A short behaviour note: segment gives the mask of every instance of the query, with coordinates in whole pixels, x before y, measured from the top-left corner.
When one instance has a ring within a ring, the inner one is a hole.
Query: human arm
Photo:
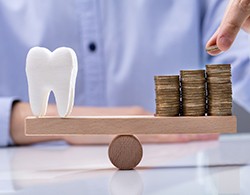
[[[64,140],[71,144],[98,144],[107,143],[111,140],[112,136],[83,136],[79,137],[69,136],[31,136],[27,137],[24,133],[24,120],[27,116],[31,116],[33,115],[31,111],[29,103],[19,102],[14,105],[12,110],[11,123],[11,128],[10,126],[12,141],[17,145],[23,145],[32,144],[40,142],[49,141]],[[131,107],[109,108],[85,107],[74,107],[74,108],[71,114],[73,116],[80,116],[111,115],[144,115],[149,113],[139,107]],[[58,115],[56,106],[53,103],[48,106],[47,114],[46,115],[50,116],[54,116]]]
[[[29,104],[20,102],[14,105],[13,107],[11,121],[11,133],[13,141],[17,145],[24,145],[31,144],[39,142],[59,140],[64,140],[70,144],[76,145],[89,144],[106,144],[110,143],[114,136],[101,135],[99,136],[94,135],[90,136],[73,136],[51,137],[45,137],[41,136],[33,137],[26,137],[24,133],[24,121],[25,117],[32,115]],[[75,107],[71,115],[74,116],[87,116],[102,115],[145,115],[152,114],[139,107],[135,106],[133,107],[105,108],[89,107]],[[155,143],[178,142],[185,142],[199,140],[209,140],[218,138],[218,134],[205,134],[203,135],[156,135],[154,136],[140,135],[139,138],[143,143]],[[56,106],[54,105],[49,105],[47,115],[57,115]]]

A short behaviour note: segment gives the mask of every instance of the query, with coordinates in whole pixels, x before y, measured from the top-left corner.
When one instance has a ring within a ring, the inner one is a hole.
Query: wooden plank
[[[51,136],[55,135],[81,135],[104,134],[184,134],[221,133],[237,133],[237,122],[235,116],[213,116],[191,117],[165,117],[143,116],[98,116],[99,117],[94,116],[92,117],[68,117],[64,118],[56,117],[41,117],[43,118],[30,117],[26,118],[25,123],[26,135],[32,135],[43,136],[47,135]]]

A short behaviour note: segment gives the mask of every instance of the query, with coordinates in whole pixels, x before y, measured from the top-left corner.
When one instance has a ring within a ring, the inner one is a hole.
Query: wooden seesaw
[[[220,133],[237,133],[237,120],[235,116],[219,116],[177,117],[166,117],[144,116],[87,116],[85,117],[67,117],[63,118],[57,117],[43,117],[39,118],[35,117],[29,117],[25,119],[25,132],[27,136],[54,136],[63,135],[67,136],[74,135],[117,135],[110,144],[108,152],[109,154],[109,158],[113,165],[120,169],[127,170],[135,168],[138,165],[142,158],[143,152],[142,146],[139,140],[133,135],[144,134],[187,134]]]
[[[44,116],[42,117],[29,117],[25,119],[25,130],[27,136],[43,136],[98,135],[117,135],[109,145],[109,157],[111,161],[117,168],[126,170],[135,168],[141,160],[143,152],[141,142],[133,135],[144,134],[191,134],[214,133],[236,133],[236,116],[196,116],[198,117],[179,116],[181,110],[180,105],[187,105],[182,111],[192,110],[191,115],[195,114],[200,115],[205,115],[205,108],[209,108],[215,112],[212,115],[222,114],[227,115],[231,114],[232,99],[231,80],[231,65],[207,65],[208,70],[206,75],[204,70],[195,70],[181,71],[181,80],[179,75],[165,76],[154,76],[156,93],[156,113],[160,116],[170,115],[175,117],[135,116],[123,116],[67,117],[72,110],[74,103],[75,86],[78,66],[76,53],[71,48],[61,47],[52,52],[45,48],[35,47],[30,49],[26,59],[26,71],[29,89],[29,97],[32,112],[34,116]],[[60,117],[46,117],[48,96],[52,90],[56,98],[57,110]]]

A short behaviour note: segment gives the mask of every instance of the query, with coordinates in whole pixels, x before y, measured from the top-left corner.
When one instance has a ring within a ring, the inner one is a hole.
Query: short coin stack
[[[207,80],[208,98],[208,115],[213,116],[219,116],[232,115],[232,93],[231,72],[231,65],[229,64],[223,64],[219,65],[206,65]]]
[[[206,98],[205,77],[205,70],[183,70],[180,72],[181,78],[181,87],[182,111],[182,115],[187,116],[204,116],[206,111]]]
[[[156,76],[154,77],[155,81],[156,103],[156,116],[179,116],[180,102],[180,94],[179,77],[178,75],[174,75],[172,76]]]

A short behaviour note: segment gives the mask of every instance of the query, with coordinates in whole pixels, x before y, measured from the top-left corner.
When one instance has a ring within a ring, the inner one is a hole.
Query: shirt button
[[[89,43],[89,49],[91,52],[95,52],[97,48],[96,49],[96,44],[94,42],[90,42],[92,43]]]

